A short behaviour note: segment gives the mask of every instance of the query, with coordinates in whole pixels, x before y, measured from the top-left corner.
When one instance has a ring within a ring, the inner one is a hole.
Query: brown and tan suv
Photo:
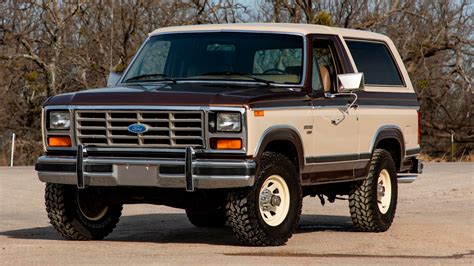
[[[368,32],[312,25],[288,24],[231,24],[173,27],[159,29],[151,33],[123,74],[110,74],[108,87],[58,95],[46,100],[43,111],[43,135],[45,154],[39,158],[36,167],[40,180],[46,183],[46,209],[52,224],[66,239],[102,239],[111,232],[119,220],[123,204],[144,203],[161,204],[185,209],[189,219],[195,226],[221,226],[228,223],[239,240],[247,245],[282,245],[290,238],[299,221],[304,196],[314,196],[332,202],[341,195],[347,196],[351,216],[355,227],[363,231],[374,232],[386,231],[393,222],[397,201],[397,183],[413,181],[421,170],[421,164],[416,157],[419,152],[418,103],[406,70],[392,41],[385,36]]]

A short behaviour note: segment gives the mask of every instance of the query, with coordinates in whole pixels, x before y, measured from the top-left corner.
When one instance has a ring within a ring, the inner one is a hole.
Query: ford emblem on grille
[[[148,125],[142,124],[132,124],[128,126],[128,130],[129,132],[138,134],[147,132],[149,127]]]

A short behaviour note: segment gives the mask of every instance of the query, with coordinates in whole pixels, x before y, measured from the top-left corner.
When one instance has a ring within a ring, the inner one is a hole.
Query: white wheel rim
[[[382,170],[379,175],[377,183],[377,197],[378,207],[381,213],[383,214],[387,213],[388,210],[390,206],[391,201],[392,193],[391,181],[389,172],[385,169],[382,169]]]
[[[265,223],[271,226],[278,226],[284,221],[287,216],[289,211],[290,201],[290,196],[288,187],[285,181],[281,176],[277,175],[272,175],[266,179],[262,186],[260,190],[259,197],[259,206],[260,214],[263,219]]]

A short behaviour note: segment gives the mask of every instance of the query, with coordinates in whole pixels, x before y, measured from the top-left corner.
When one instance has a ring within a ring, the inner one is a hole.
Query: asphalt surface
[[[103,241],[63,241],[49,223],[45,212],[43,194],[45,185],[39,181],[32,167],[0,167],[0,264],[170,264],[239,264],[253,264],[264,265],[287,264],[301,265],[308,264],[461,264],[474,265],[474,163],[441,163],[437,164],[425,164],[425,173],[413,184],[399,184],[399,198],[396,218],[391,228],[386,233],[368,233],[356,232],[352,227],[346,200],[321,206],[317,198],[305,198],[302,217],[296,232],[284,247],[243,247],[233,238],[229,228],[211,229],[196,228],[190,224],[182,210],[152,205],[126,205],[120,222],[114,232]]]

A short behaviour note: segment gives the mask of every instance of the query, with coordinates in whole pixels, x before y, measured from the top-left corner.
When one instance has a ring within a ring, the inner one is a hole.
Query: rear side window
[[[404,86],[401,76],[387,47],[384,43],[350,40],[346,40],[346,42],[359,72],[363,72],[364,74],[365,83],[369,85],[379,85],[400,86]]]

